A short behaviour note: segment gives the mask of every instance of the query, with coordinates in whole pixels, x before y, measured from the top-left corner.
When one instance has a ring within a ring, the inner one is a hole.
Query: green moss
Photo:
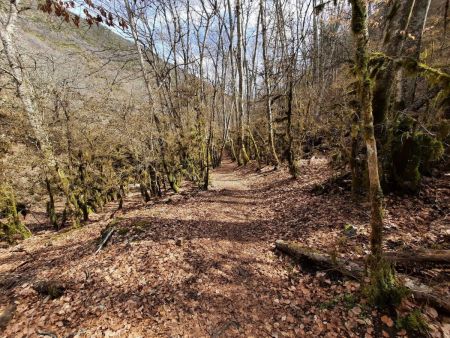
[[[349,237],[353,237],[355,236],[357,232],[355,227],[351,224],[347,223],[344,226],[344,234]]]
[[[429,331],[429,327],[424,317],[419,309],[414,309],[412,312],[405,316],[398,318],[396,322],[396,327],[401,330],[402,329],[406,330],[411,336],[417,336],[418,334],[422,336],[427,336]]]
[[[57,225],[57,217],[54,205],[55,204],[50,201],[48,201],[46,205],[46,208],[47,214],[52,225],[55,226]]]
[[[422,174],[429,174],[434,163],[443,157],[444,151],[444,147],[442,142],[432,135],[416,130],[417,121],[409,115],[399,120],[396,125],[392,128],[386,149],[390,149],[391,153],[384,162],[384,170],[391,172],[393,181],[397,188],[401,190],[414,192],[418,190]]]
[[[319,306],[320,309],[330,309],[335,307],[340,304],[344,306],[345,308],[350,309],[356,306],[358,301],[357,297],[353,294],[349,293],[345,293],[345,294],[337,296],[330,300],[320,303]]]
[[[438,123],[435,128],[437,133],[437,138],[441,141],[445,140],[450,134],[450,121],[448,120],[443,120]]]
[[[344,305],[348,308],[352,308],[357,305],[357,301],[358,301],[357,297],[353,294],[349,293],[345,293],[347,294],[344,294],[343,299]]]
[[[249,161],[250,160],[244,145],[242,145],[239,156],[240,158],[240,162],[244,165],[246,165]]]
[[[398,281],[395,275],[395,271],[391,265],[388,262],[381,260],[376,268],[370,271],[370,283],[363,288],[363,293],[373,305],[381,308],[385,308],[398,306],[403,298],[408,295],[408,289]]]
[[[1,227],[0,228],[0,240],[3,240],[10,243],[14,243],[17,238],[24,239],[31,237],[31,232],[24,224],[20,222],[15,222],[9,221],[5,223],[0,223]]]
[[[176,175],[175,175],[172,173],[171,172],[168,176],[169,184],[172,190],[176,193],[180,192],[179,191],[179,188]]]
[[[30,230],[22,223],[18,214],[17,209],[15,195],[11,187],[6,184],[0,185],[0,209],[4,214],[5,221],[0,222],[0,240],[4,240],[12,244],[17,238],[24,239],[28,238],[32,235]]]
[[[128,228],[122,227],[118,229],[117,232],[119,235],[123,236],[127,234],[130,230],[130,228]]]
[[[406,57],[397,60],[397,65],[403,67],[409,74],[414,75],[419,74],[426,78],[430,84],[442,86],[444,89],[450,87],[450,75],[438,69],[431,67],[412,58]]]
[[[352,16],[351,27],[354,34],[358,34],[359,33],[363,30],[366,19],[365,11],[363,7],[362,1],[354,0],[351,1],[352,5]]]
[[[339,299],[337,298],[336,298],[331,299],[331,300],[320,303],[319,306],[320,309],[329,309],[333,308],[339,303]]]
[[[416,141],[418,145],[420,154],[421,154],[420,167],[422,173],[430,173],[431,169],[433,163],[442,158],[444,154],[444,148],[443,143],[429,134],[417,133],[416,136]]]

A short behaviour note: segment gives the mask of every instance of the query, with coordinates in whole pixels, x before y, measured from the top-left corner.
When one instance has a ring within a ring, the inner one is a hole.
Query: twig
[[[96,254],[100,251],[107,242],[115,230],[115,228],[114,227],[109,230],[109,231],[106,235],[102,242],[99,246],[96,252],[94,253]]]
[[[220,327],[213,331],[212,335],[211,333],[211,338],[220,338],[224,332],[228,330],[231,326],[235,326],[238,329],[240,327],[239,323],[233,320],[230,320],[221,325]]]
[[[17,83],[20,83],[19,79],[11,72],[8,70],[4,68],[0,67],[0,71],[1,71],[12,77]]]
[[[27,260],[23,262],[17,266],[17,267],[12,270],[12,272],[14,272],[24,265],[30,262],[32,260]]]
[[[57,338],[59,337],[55,334],[51,332],[47,332],[39,331],[36,333],[41,336],[49,336],[53,338]]]
[[[40,222],[34,214],[30,212],[30,214],[35,220],[39,225],[44,225],[44,224]]]

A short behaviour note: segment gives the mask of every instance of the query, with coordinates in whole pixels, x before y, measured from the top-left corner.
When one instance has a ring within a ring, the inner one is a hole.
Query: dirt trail
[[[237,191],[242,190],[249,190],[248,181],[248,176],[238,176],[236,172],[236,164],[229,159],[223,159],[221,166],[213,171],[211,177],[212,182],[211,186],[212,190],[220,191],[224,189]]]
[[[175,195],[165,202],[144,206],[136,194],[126,201],[125,209],[116,222],[117,229],[113,242],[97,255],[93,255],[99,230],[104,226],[104,222],[96,222],[84,228],[57,235],[49,233],[34,238],[31,245],[25,245],[27,252],[23,257],[11,252],[2,252],[0,256],[3,272],[10,273],[9,286],[19,303],[17,313],[6,332],[9,337],[21,332],[36,334],[37,330],[57,333],[63,336],[71,333],[91,337],[105,335],[158,337],[211,337],[265,335],[284,329],[287,335],[294,336],[295,320],[292,314],[280,310],[282,304],[280,299],[283,294],[292,294],[285,271],[272,251],[270,243],[259,238],[259,223],[267,221],[274,215],[263,197],[251,188],[249,181],[252,175],[236,171],[236,166],[226,159],[223,165],[212,173],[212,187],[210,191],[184,195],[178,199]],[[57,279],[68,285],[65,296],[54,300],[48,300],[35,293],[31,284],[44,279]],[[27,255],[37,258],[32,262],[26,262]],[[25,261],[18,272],[13,270]]]
[[[368,250],[367,213],[350,199],[350,192],[342,190],[326,195],[317,195],[310,190],[316,183],[323,184],[331,175],[325,161],[302,166],[302,176],[293,182],[286,171],[273,172],[267,169],[257,173],[251,168],[238,168],[226,159],[221,167],[213,171],[210,191],[190,190],[144,204],[138,193],[130,194],[125,201],[124,210],[117,213],[113,223],[116,229],[111,241],[98,255],[94,255],[99,237],[116,205],[112,204],[82,228],[56,232],[45,230],[17,246],[0,250],[0,312],[15,299],[17,306],[16,313],[1,337],[39,337],[38,332],[52,333],[59,337],[339,337],[372,336],[371,309],[360,304],[356,296],[357,284],[323,272],[308,271],[273,252],[273,244],[276,239],[295,239],[314,247],[336,252],[343,257],[361,257]],[[397,225],[387,230],[385,237],[393,243],[411,243],[410,237],[421,241],[412,243],[426,247],[430,245],[428,238],[420,239],[422,223],[416,223],[417,231],[411,236],[411,220],[401,215],[408,214],[409,200],[397,202],[395,215],[387,212],[388,223]],[[32,285],[41,280],[55,280],[65,285],[64,296],[52,300],[36,292]],[[425,225],[434,221],[436,233],[445,225],[441,216],[427,213],[426,206],[419,205]],[[350,239],[344,238],[342,230],[347,223],[354,224],[359,236]]]

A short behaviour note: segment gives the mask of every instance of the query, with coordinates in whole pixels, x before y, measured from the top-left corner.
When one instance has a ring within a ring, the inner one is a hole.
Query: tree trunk
[[[393,58],[400,56],[402,54],[405,31],[408,26],[414,0],[393,0],[391,4],[387,18],[386,29],[383,44],[383,49],[386,55]],[[373,92],[373,113],[375,126],[377,135],[377,139],[380,139],[383,132],[385,119],[390,107],[392,89],[395,83],[396,73],[393,62],[388,62],[383,69],[377,75]]]
[[[370,74],[368,65],[369,55],[367,50],[369,41],[368,28],[367,0],[351,0],[352,10],[352,20],[351,25],[356,52],[355,55],[355,62],[357,74],[359,82],[359,93],[364,137],[367,151],[367,163],[369,178],[369,191],[371,210],[371,221],[370,219],[371,233],[370,239],[371,245],[370,270],[374,278],[373,282],[377,285],[381,284],[382,273],[381,269],[383,269],[382,258],[383,218],[383,196],[378,171],[378,166],[377,147],[374,132],[372,109],[372,92]]]
[[[271,161],[275,168],[279,167],[279,161],[278,157],[276,153],[274,141],[273,122],[272,106],[271,89],[270,78],[271,74],[270,69],[270,64],[268,59],[267,50],[268,46],[267,35],[266,19],[265,4],[264,0],[260,0],[260,12],[262,36],[262,49],[264,69],[265,98],[267,119],[268,127],[268,141],[269,153],[271,157]]]
[[[254,149],[255,149],[255,155],[257,162],[258,169],[261,169],[261,165],[260,154],[258,146],[255,140],[252,132],[249,126],[247,126],[248,130],[248,133],[252,144]]]
[[[235,7],[236,22],[237,32],[237,48],[236,59],[238,75],[238,98],[237,102],[238,106],[237,109],[238,113],[239,125],[239,156],[241,163],[245,165],[249,160],[245,147],[244,138],[245,129],[244,122],[244,104],[243,99],[244,95],[243,90],[244,79],[243,68],[243,60],[242,56],[243,50],[243,44],[242,23],[241,12],[242,10],[240,0],[236,0]]]
[[[317,83],[319,79],[319,37],[317,19],[317,15],[315,9],[317,5],[317,1],[313,0],[313,11],[312,15],[313,15],[312,21],[313,25],[313,44],[312,48],[313,48],[312,58],[313,74],[312,78],[313,80],[313,84]]]
[[[357,198],[364,192],[365,182],[364,168],[365,168],[364,162],[362,158],[362,144],[359,119],[360,120],[359,114],[355,114],[352,125],[351,134],[351,143],[350,164],[352,180],[352,186],[351,188],[353,197]]]
[[[50,222],[57,231],[58,229],[57,217],[56,215],[54,198],[53,193],[51,186],[51,184],[49,178],[45,178],[47,192],[49,197],[49,201],[47,203],[47,215],[49,218]]]
[[[150,164],[148,169],[150,178],[150,185],[152,194],[155,196],[161,197],[162,194],[161,189],[158,178],[158,174],[154,166]]]
[[[292,68],[287,71],[289,71],[288,78],[288,99],[287,122],[287,137],[288,139],[287,152],[289,169],[290,173],[293,178],[297,178],[299,174],[299,170],[298,166],[296,162],[295,155],[293,147],[292,122],[293,116],[293,109],[294,87],[294,83],[293,74],[295,67],[295,61],[291,61]],[[294,53],[291,58],[294,59]]]
[[[404,45],[404,54],[407,55],[417,61],[419,62],[422,37],[425,26],[426,20],[431,2],[431,0],[415,0],[410,20],[406,34]],[[401,110],[410,107],[414,101],[417,76],[406,76],[403,70],[401,70],[399,82],[400,90],[397,97],[396,108]]]
[[[330,267],[339,272],[343,275],[358,280],[363,280],[365,273],[364,267],[360,264],[350,261],[346,261],[335,257],[331,257],[331,255],[319,252],[312,249],[293,242],[288,242],[281,240],[276,240],[275,245],[276,249],[298,260],[308,260],[317,265],[319,265],[325,268],[330,268]]]

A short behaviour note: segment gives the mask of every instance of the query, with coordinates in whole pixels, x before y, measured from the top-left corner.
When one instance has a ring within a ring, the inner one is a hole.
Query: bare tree
[[[244,119],[244,81],[243,58],[243,40],[244,38],[242,30],[242,6],[240,0],[236,0],[235,5],[236,27],[237,36],[236,57],[236,62],[238,77],[237,103],[237,107],[239,122],[239,155],[241,162],[245,165],[249,160],[249,158],[245,148],[244,137],[245,132]]]
[[[260,15],[259,15],[261,23],[262,39],[262,50],[264,70],[265,97],[268,128],[268,143],[269,151],[272,157],[272,162],[276,168],[279,166],[279,162],[278,157],[276,153],[274,142],[273,122],[271,88],[270,78],[271,76],[271,66],[268,57],[268,41],[266,19],[266,15],[265,2],[262,0],[260,0],[259,7],[260,5]]]

